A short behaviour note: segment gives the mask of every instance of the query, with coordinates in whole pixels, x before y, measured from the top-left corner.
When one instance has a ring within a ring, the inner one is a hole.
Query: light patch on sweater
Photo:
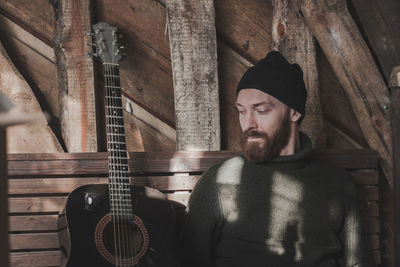
[[[228,222],[233,222],[237,220],[239,216],[239,210],[237,204],[238,185],[241,183],[242,171],[244,163],[243,158],[237,157],[227,161],[221,165],[217,172],[216,176],[216,180],[219,185],[220,183],[221,204],[224,210],[225,218]]]
[[[271,238],[266,244],[273,242],[271,240],[278,241],[268,247],[272,253],[276,253],[278,255],[282,255],[288,253],[285,248],[285,246],[292,245],[279,241],[290,240],[303,240],[302,232],[304,217],[303,211],[299,204],[301,203],[304,197],[304,192],[303,185],[295,179],[279,172],[275,172],[271,178],[271,213],[269,214],[268,235]],[[296,247],[291,247],[295,250],[294,260],[298,262],[302,260],[302,255],[301,250]]]

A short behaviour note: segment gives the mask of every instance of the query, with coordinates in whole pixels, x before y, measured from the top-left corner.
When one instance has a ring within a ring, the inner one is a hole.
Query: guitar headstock
[[[105,63],[117,64],[121,58],[120,48],[118,44],[117,35],[117,27],[112,26],[105,22],[100,22],[92,26],[93,30],[94,45],[96,49],[96,55],[100,57],[104,64]]]

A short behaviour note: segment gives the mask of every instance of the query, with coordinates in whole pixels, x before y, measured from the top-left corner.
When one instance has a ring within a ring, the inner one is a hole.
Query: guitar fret
[[[123,118],[123,116],[110,115],[106,115],[107,118]]]
[[[105,85],[106,88],[110,88],[119,89],[121,88],[119,86],[115,86]]]
[[[107,135],[118,136],[120,136],[123,137],[121,136],[125,137],[125,134],[121,134],[110,132],[111,133],[107,133]]]
[[[122,109],[121,107],[113,106],[106,105],[106,108],[111,108],[123,110]]]
[[[119,76],[106,74],[104,76],[108,77],[112,77],[119,78]]]
[[[106,98],[117,99],[121,99],[121,96],[106,96]]]
[[[112,149],[108,149],[109,152],[113,152],[113,154],[111,154],[111,158],[112,157],[116,159],[127,159],[127,157],[124,157],[124,154],[128,153],[127,152],[126,150]],[[119,154],[123,154],[119,156],[115,155],[119,153]]]

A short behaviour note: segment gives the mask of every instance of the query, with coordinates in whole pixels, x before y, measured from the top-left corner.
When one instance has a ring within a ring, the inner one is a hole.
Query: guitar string
[[[107,85],[109,84],[109,79],[108,72],[109,74],[108,65],[105,65],[106,91],[106,106],[107,104],[106,113],[106,124],[108,128],[107,140],[109,157],[108,156],[109,164],[109,177],[111,205],[111,211],[110,209],[111,214],[114,231],[114,247],[116,258],[119,256],[118,243],[118,236],[116,226],[117,226],[116,222],[115,211],[115,192],[113,179],[115,179],[114,176],[112,152],[112,144],[113,128],[110,119],[109,114],[110,116],[111,100],[113,98],[110,98],[111,94],[110,89]],[[118,262],[116,262],[116,266],[118,266]]]
[[[116,187],[118,181],[118,177],[117,173],[118,165],[115,164],[114,136],[114,132],[111,130],[108,137],[109,151],[109,162],[111,167],[110,180],[111,184],[112,202],[112,213],[114,228],[114,243],[116,259],[116,266],[120,266],[120,259],[122,258],[122,254],[121,233],[119,224],[120,220],[118,210],[118,202],[120,201],[117,196],[120,196]],[[112,87],[110,87],[111,81],[111,75],[110,68],[108,64],[105,65],[106,75],[105,73],[106,81],[106,89],[108,97],[108,105],[107,110],[108,116],[106,116],[107,123],[113,128],[116,126],[112,112],[112,107],[115,106],[115,99],[113,93]],[[111,62],[108,59],[108,54],[106,52],[106,62]]]
[[[133,215],[132,210],[132,204],[130,194],[128,197],[129,190],[126,189],[130,187],[129,180],[129,176],[126,171],[128,171],[127,158],[127,153],[125,135],[124,135],[117,138],[119,143],[120,143],[121,149],[118,149],[117,153],[119,153],[118,158],[120,162],[119,166],[123,168],[123,172],[121,174],[121,181],[123,194],[122,195],[123,204],[121,208],[124,217],[122,221],[123,243],[125,255],[129,258],[132,258],[134,253],[136,252],[135,248],[132,245],[132,241],[134,245],[133,236],[131,230],[130,224],[130,220],[129,216]],[[120,89],[119,72],[118,67],[113,65],[112,69],[113,71],[111,79],[113,80],[113,86]],[[123,124],[123,109],[121,109],[116,112],[116,116],[121,116],[121,118],[116,118],[116,120],[119,120],[121,127]],[[122,97],[121,92],[119,89],[118,94],[118,100],[116,101],[121,101],[120,105],[117,106],[122,108]],[[121,111],[121,114],[117,113]]]
[[[125,135],[118,137],[114,137],[118,145],[115,144],[115,146],[121,146],[113,152],[116,154],[118,163],[118,170],[121,171],[120,168],[123,168],[122,172],[119,172],[118,179],[119,179],[118,183],[123,185],[121,190],[119,186],[118,189],[124,193],[120,194],[122,196],[121,201],[123,203],[117,211],[122,213],[121,216],[124,217],[117,225],[121,226],[119,233],[122,234],[122,248],[120,248],[121,252],[128,258],[132,258],[137,251],[135,245],[135,241],[133,237],[131,223],[133,224],[133,215],[132,208],[131,195],[126,194],[128,190],[125,189],[130,188],[129,177],[125,171],[128,171],[127,160],[127,155]],[[120,88],[119,74],[117,65],[111,67],[112,73],[111,79],[112,81],[113,90]],[[122,127],[123,121],[123,110],[121,109],[116,112],[116,113],[111,115],[120,116],[111,118],[119,123]],[[122,107],[122,95],[120,95],[121,91],[117,91],[118,95],[113,95],[119,98],[113,98],[113,101],[116,102],[120,101],[121,102],[114,106]],[[125,128],[121,127],[120,129],[122,130]],[[132,218],[132,222],[128,220]],[[121,114],[117,113],[121,111]]]

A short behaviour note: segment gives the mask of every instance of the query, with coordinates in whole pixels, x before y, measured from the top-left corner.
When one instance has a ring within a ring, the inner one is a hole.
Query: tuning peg
[[[89,51],[88,54],[88,56],[89,58],[96,57],[99,55],[97,53],[93,53],[93,51]]]

